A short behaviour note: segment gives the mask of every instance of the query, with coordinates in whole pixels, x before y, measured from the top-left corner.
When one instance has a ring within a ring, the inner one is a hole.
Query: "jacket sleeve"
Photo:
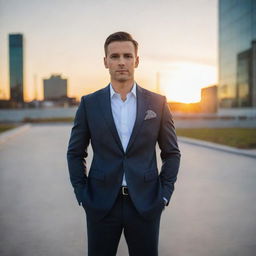
[[[163,193],[163,197],[165,197],[168,201],[166,205],[168,206],[171,197],[174,190],[174,184],[176,181],[180,163],[180,151],[178,147],[176,134],[174,125],[171,113],[165,97],[164,98],[163,108],[162,110],[161,125],[159,130],[158,139],[158,143],[161,151],[160,155],[162,160],[162,165],[160,173],[160,177],[162,185]]]
[[[80,104],[77,110],[72,129],[68,147],[67,156],[68,165],[70,180],[74,189],[75,194],[79,205],[81,205],[82,199],[82,192],[86,185],[87,177],[87,173],[86,162],[85,158],[87,157],[87,150],[90,140],[90,134],[87,119],[85,105],[85,100],[82,96]]]

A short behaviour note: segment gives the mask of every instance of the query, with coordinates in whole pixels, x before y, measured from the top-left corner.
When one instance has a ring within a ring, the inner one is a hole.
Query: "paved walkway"
[[[69,180],[66,162],[66,151],[71,125],[36,125],[0,144],[0,256],[86,256],[86,222],[83,208],[77,205]],[[163,213],[161,223],[159,250],[159,256],[254,256],[256,251],[256,159],[180,142],[182,154],[181,168],[172,201]],[[122,236],[117,256],[128,256],[126,244]]]

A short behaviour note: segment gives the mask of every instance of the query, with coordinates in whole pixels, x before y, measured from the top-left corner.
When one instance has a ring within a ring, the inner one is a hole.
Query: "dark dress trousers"
[[[89,255],[111,256],[115,253],[122,229],[123,214],[127,217],[125,224],[124,235],[127,240],[130,255],[139,256],[157,255],[157,244],[160,216],[164,206],[163,196],[168,200],[168,205],[174,189],[180,162],[180,155],[172,117],[165,97],[147,90],[137,85],[136,90],[137,109],[135,122],[126,151],[124,151],[114,121],[111,109],[110,90],[110,84],[104,88],[93,93],[82,97],[75,117],[68,148],[67,156],[70,178],[78,203],[85,208],[87,220],[88,244]],[[87,149],[90,142],[93,150],[93,159],[88,173],[86,163]],[[123,197],[120,192],[124,172],[129,192],[129,197]],[[158,171],[156,157],[156,143],[160,146],[162,163],[161,170]],[[136,228],[131,228],[128,224],[132,219]],[[111,222],[113,232],[108,231]],[[115,222],[120,216],[120,223]],[[153,245],[149,254],[150,243]],[[104,247],[105,253],[99,251]]]

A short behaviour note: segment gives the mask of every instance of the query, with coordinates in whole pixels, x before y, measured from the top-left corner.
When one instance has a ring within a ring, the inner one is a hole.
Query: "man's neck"
[[[112,86],[115,92],[119,93],[120,94],[123,101],[127,100],[126,99],[126,96],[131,90],[134,84],[134,80],[132,81],[126,81],[122,82],[116,81],[111,81]]]

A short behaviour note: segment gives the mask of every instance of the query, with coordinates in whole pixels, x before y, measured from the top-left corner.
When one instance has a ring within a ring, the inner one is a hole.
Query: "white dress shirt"
[[[126,100],[124,102],[121,98],[120,94],[115,92],[112,86],[112,84],[110,84],[110,90],[111,104],[112,112],[116,128],[123,147],[124,151],[125,152],[133,129],[136,117],[137,102],[136,99],[136,84],[135,82],[131,90],[126,96]],[[122,185],[125,186],[127,185],[125,177],[125,173],[123,177]]]
[[[115,92],[113,88],[111,82],[110,84],[110,92],[111,104],[112,112],[116,128],[123,147],[124,151],[125,152],[133,129],[136,117],[137,104],[136,95],[136,84],[135,82],[131,90],[126,96],[126,100],[124,102],[121,98],[120,94]],[[124,173],[122,184],[123,186],[127,186],[126,179]],[[167,203],[167,199],[163,197],[165,204]]]

